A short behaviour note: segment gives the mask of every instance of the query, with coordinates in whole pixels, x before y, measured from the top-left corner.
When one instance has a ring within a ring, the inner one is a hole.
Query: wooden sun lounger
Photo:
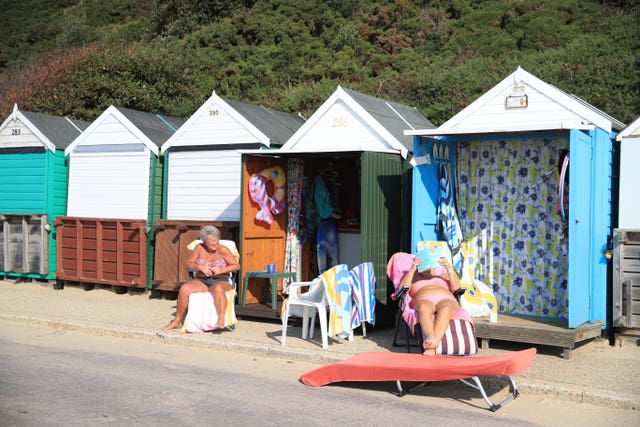
[[[525,350],[492,356],[425,356],[417,354],[382,352],[364,353],[334,364],[321,367],[302,375],[301,381],[308,386],[323,386],[334,382],[381,381],[396,381],[400,397],[409,392],[402,389],[401,381],[420,382],[458,380],[479,391],[491,411],[496,411],[510,401],[516,398],[519,394],[512,376],[521,373],[529,368],[536,353],[536,348],[530,348]],[[509,378],[511,395],[496,405],[489,400],[479,378],[481,376],[505,376]],[[468,381],[473,380],[474,384]]]

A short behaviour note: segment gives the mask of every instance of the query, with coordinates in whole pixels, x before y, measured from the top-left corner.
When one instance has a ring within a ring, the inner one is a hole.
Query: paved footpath
[[[328,350],[322,349],[318,330],[313,340],[302,340],[300,327],[288,327],[287,347],[280,346],[281,327],[279,323],[240,319],[235,331],[212,334],[180,334],[179,330],[163,332],[162,327],[168,323],[175,310],[175,300],[151,298],[151,292],[132,290],[124,294],[117,294],[108,287],[97,286],[87,291],[81,286],[68,286],[58,291],[49,283],[29,282],[15,284],[9,281],[0,281],[0,318],[4,328],[12,321],[45,325],[58,330],[72,330],[101,335],[110,335],[127,338],[255,354],[259,355],[316,362],[320,365],[336,362],[362,352],[375,351],[403,352],[405,347],[392,347],[393,328],[368,327],[365,338],[358,329],[352,342],[339,343],[330,338]],[[615,346],[610,346],[606,340],[591,340],[573,349],[571,359],[565,360],[558,349],[540,346],[531,368],[515,378],[519,390],[523,393],[536,394],[623,409],[640,410],[640,347],[636,338],[618,339]],[[525,348],[524,344],[498,343],[499,347],[481,350],[481,354],[495,354]]]

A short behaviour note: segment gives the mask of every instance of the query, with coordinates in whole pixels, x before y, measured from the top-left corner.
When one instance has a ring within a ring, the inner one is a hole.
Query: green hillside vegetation
[[[366,1],[362,0],[212,0],[26,0],[20,1],[0,0],[0,41],[0,114],[6,118],[14,103],[27,110],[93,120],[111,104],[188,118],[214,90],[221,96],[310,116],[339,85],[416,107],[437,126],[447,120],[520,66],[559,89],[576,95],[627,124],[640,114],[640,42],[638,0],[503,0]]]

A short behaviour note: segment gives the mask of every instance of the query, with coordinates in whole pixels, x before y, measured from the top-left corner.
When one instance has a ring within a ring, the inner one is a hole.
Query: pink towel
[[[213,330],[218,318],[216,310],[213,303],[213,298],[210,292],[197,292],[189,295],[188,311],[183,324],[183,332],[197,333],[209,331]]]
[[[408,253],[400,252],[393,254],[388,263],[387,268],[387,273],[389,278],[392,282],[396,290],[397,290],[403,277],[405,276],[411,267],[415,256]]]

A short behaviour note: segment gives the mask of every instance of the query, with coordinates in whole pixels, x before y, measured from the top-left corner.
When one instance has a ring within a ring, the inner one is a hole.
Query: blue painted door
[[[414,160],[412,198],[412,233],[411,252],[415,252],[417,242],[427,240],[440,240],[437,231],[437,209],[439,197],[439,168],[441,163],[449,162],[451,192],[454,191],[454,146],[452,142],[443,140],[436,141],[430,138],[417,138],[414,147]]]
[[[591,186],[591,168],[592,142],[590,137],[582,131],[572,130],[570,134],[569,193],[569,258],[568,293],[568,313],[569,327],[576,327],[589,320],[590,292],[590,250],[591,244],[590,227],[591,214],[590,210],[592,193]]]

